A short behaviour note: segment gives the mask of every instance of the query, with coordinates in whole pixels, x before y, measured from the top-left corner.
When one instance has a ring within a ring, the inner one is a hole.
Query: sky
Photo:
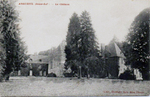
[[[28,54],[33,54],[33,53],[42,51],[47,50],[53,47],[57,47],[61,42],[62,41],[66,39],[67,32],[68,28],[69,20],[74,12],[78,14],[78,16],[80,16],[82,12],[86,10],[90,15],[93,29],[95,30],[95,34],[97,38],[98,43],[101,43],[108,44],[113,37],[115,36],[117,37],[119,41],[124,41],[125,37],[129,32],[128,30],[135,17],[143,10],[146,8],[150,7],[150,0],[17,0],[16,4],[16,9],[19,13],[19,16],[20,20],[19,25],[21,33],[21,36],[25,42],[27,46],[28,50]],[[36,5],[37,2],[37,4],[41,3],[43,4],[45,3],[47,5]],[[59,5],[62,4],[62,3],[67,5]],[[26,5],[27,2],[30,5]],[[30,4],[33,3],[33,5]]]

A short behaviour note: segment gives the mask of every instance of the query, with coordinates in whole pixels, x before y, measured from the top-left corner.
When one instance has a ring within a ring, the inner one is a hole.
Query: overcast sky
[[[146,8],[150,7],[150,0],[18,0],[16,3],[16,8],[19,12],[20,17],[18,17],[22,20],[20,22],[21,34],[24,39],[23,39],[28,47],[28,53],[30,54],[34,54],[32,53],[37,52],[49,49],[52,47],[57,47],[61,42],[61,41],[66,39],[66,36],[68,28],[69,20],[73,13],[75,12],[80,16],[83,10],[84,11],[85,10],[89,12],[93,26],[94,29],[96,33],[95,33],[99,43],[103,43],[108,44],[113,37],[114,35],[121,41],[123,41],[128,32],[128,30],[131,24],[134,19],[139,13],[141,11]],[[48,5],[19,5],[19,3],[48,3]],[[63,5],[57,5],[56,7],[55,3],[63,3],[70,4],[65,6]]]

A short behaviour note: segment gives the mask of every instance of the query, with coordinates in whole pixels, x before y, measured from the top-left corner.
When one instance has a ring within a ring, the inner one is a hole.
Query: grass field
[[[70,78],[55,78],[37,77],[11,77],[9,82],[1,82],[0,85],[0,96],[91,96],[110,95],[149,95],[150,93],[150,81],[129,81],[114,79],[90,79],[82,78],[84,79]]]

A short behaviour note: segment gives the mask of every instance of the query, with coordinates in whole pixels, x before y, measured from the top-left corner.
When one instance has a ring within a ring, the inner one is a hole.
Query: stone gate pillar
[[[32,64],[30,62],[30,67],[29,76],[32,76],[33,75],[32,68]]]
[[[18,76],[21,76],[21,70],[18,70]]]
[[[32,76],[32,70],[30,70],[30,74],[28,75]]]

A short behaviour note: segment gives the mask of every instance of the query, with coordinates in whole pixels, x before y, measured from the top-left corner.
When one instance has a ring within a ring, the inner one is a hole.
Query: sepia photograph
[[[149,96],[150,94],[150,20],[150,0],[0,0],[0,96],[4,97],[11,96],[77,96]]]

